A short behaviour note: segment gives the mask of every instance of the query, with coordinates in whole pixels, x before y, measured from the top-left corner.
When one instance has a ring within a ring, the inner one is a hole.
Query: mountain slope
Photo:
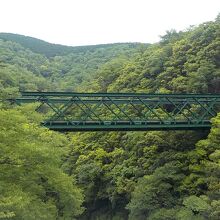
[[[38,77],[43,77],[47,82],[48,87],[41,86],[40,90],[47,90],[53,88],[53,90],[77,91],[82,88],[81,84],[92,80],[98,69],[107,62],[120,56],[124,57],[124,59],[128,59],[132,56],[141,48],[145,48],[149,45],[141,44],[115,44],[91,46],[75,47],[69,47],[65,46],[55,47],[57,46],[40,40],[19,35],[9,34],[0,34],[0,61],[6,64],[15,65],[24,69],[24,72],[29,71]],[[65,49],[66,55],[61,55]],[[53,57],[46,57],[52,55],[57,55]],[[57,49],[58,52],[54,53]],[[33,89],[37,89],[34,86]]]
[[[121,43],[97,45],[85,46],[77,46],[75,47],[49,43],[45,41],[35,38],[27,36],[17,34],[9,33],[0,33],[0,39],[2,39],[6,41],[11,41],[17,43],[18,43],[25,48],[29,49],[33,52],[41,54],[49,58],[49,57],[60,56],[66,55],[70,53],[80,53],[89,51],[92,52],[97,49],[102,48],[106,49],[125,45],[131,48],[136,47],[141,44],[137,43]]]

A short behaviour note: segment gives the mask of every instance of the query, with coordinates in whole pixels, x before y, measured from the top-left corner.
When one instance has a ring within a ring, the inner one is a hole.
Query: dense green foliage
[[[112,48],[116,48],[120,47],[124,48],[124,46],[127,47],[135,47],[140,44],[138,43],[122,43],[93,45],[87,46],[76,46],[74,47],[56,44],[52,44],[35,38],[16,34],[8,33],[0,33],[0,39],[2,39],[5,41],[11,41],[19,44],[23,47],[27,49],[29,49],[35,53],[41,54],[49,58],[51,57],[58,56],[66,55],[70,53],[74,53],[77,54],[89,52],[93,53],[95,50],[100,49],[108,49],[112,50]],[[106,55],[105,53],[104,56]]]
[[[19,44],[25,48],[27,48],[36,53],[42,54],[48,57],[52,57],[58,55],[64,55],[70,52],[72,48],[67,46],[54,44],[51,44],[42,40],[41,40],[34,38],[16,34],[6,33],[0,33],[0,38],[6,41],[11,41]]]
[[[162,39],[160,43],[151,45],[148,49],[141,52],[130,61],[122,63],[122,60],[110,64],[107,69],[113,70],[110,75],[110,71],[101,70],[97,80],[98,87],[100,91],[106,90],[109,92],[127,91],[128,92],[171,93],[184,93],[188,92],[193,93],[216,93],[220,92],[220,40],[220,25],[218,20],[215,22],[211,22],[203,24],[186,32],[182,32],[178,33],[174,32],[168,32]]]
[[[0,112],[0,149],[1,153],[0,162],[1,175],[0,182],[0,218],[29,219],[71,219],[80,214],[78,219],[141,220],[147,219],[158,220],[187,220],[220,219],[220,115],[213,119],[213,127],[209,135],[205,132],[174,131],[164,132],[105,132],[60,134],[41,128],[37,125],[41,119],[41,115],[33,112],[34,106],[12,109],[7,103],[3,103]],[[159,43],[150,45],[130,44],[118,44],[71,48],[67,50],[57,48],[58,55],[51,49],[54,45],[44,45],[26,37],[6,35],[0,35],[0,98],[17,95],[19,90],[38,90],[42,91],[63,90],[67,91],[122,92],[171,93],[220,93],[220,21],[219,16],[215,21],[205,23],[184,32],[168,31]],[[81,205],[85,207],[84,213]]]
[[[8,37],[8,41],[4,40],[7,39],[0,34],[0,60],[1,64],[4,68],[4,76],[0,75],[0,82],[9,82],[7,88],[12,80],[11,86],[16,87],[20,90],[29,90],[52,91],[57,89],[67,91],[77,91],[85,87],[83,84],[87,84],[89,85],[97,70],[105,63],[119,56],[124,57],[124,59],[128,59],[132,55],[140,48],[145,48],[148,46],[144,44],[122,44],[102,45],[83,47],[79,47],[73,48],[73,51],[64,56],[46,57],[47,54],[42,51],[36,54],[34,49],[30,50],[27,44],[18,44],[19,40],[9,41],[12,38]],[[31,37],[33,46],[40,48],[38,45],[38,40],[34,41]],[[53,45],[47,43],[51,46],[47,49],[50,51],[50,47],[53,48]],[[8,77],[9,79],[5,80],[4,77]],[[12,35],[14,40],[16,35]],[[17,37],[20,39],[21,35]]]
[[[0,110],[0,148],[1,152],[0,161],[0,219],[22,219],[26,220],[37,219],[74,219],[74,217],[82,212],[81,206],[83,198],[81,192],[73,183],[73,179],[63,172],[60,167],[61,163],[61,158],[65,153],[65,148],[69,144],[64,135],[58,134],[39,127],[40,120],[39,115],[35,113],[33,108],[28,107],[24,108],[5,110]]]

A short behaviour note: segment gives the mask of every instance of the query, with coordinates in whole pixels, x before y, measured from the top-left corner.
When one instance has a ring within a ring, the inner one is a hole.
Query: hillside
[[[95,132],[62,134],[48,130],[39,126],[44,114],[35,112],[35,105],[16,107],[10,105],[6,102],[2,102],[0,108],[0,149],[2,153],[0,157],[0,192],[1,196],[0,209],[0,219],[64,219],[97,220],[101,219],[116,220],[141,220],[145,219],[154,220],[215,220],[220,219],[220,120],[220,114],[212,119],[212,129],[209,134],[205,131],[162,131],[140,132]],[[68,91],[171,93],[220,93],[220,21],[219,16],[215,21],[207,22],[182,32],[168,31],[166,35],[162,37],[160,42],[150,45],[128,44],[103,45],[78,48],[64,55],[48,56],[47,52],[43,51],[36,53],[34,43],[30,48],[17,41],[0,40],[0,97],[4,98],[15,94],[19,90]]]
[[[0,39],[4,40],[5,41],[11,41],[19,44],[23,47],[27,49],[30,49],[32,52],[41,54],[49,58],[56,56],[61,56],[66,55],[70,53],[84,53],[89,51],[91,53],[100,48],[104,49],[121,47],[125,47],[123,46],[133,48],[138,46],[140,44],[136,43],[125,43],[105,44],[100,45],[80,46],[74,46],[76,47],[49,43],[45,41],[35,38],[27,36],[17,34],[9,33],[0,33]]]
[[[9,66],[16,66],[15,69],[19,68],[19,74],[11,73],[17,77],[22,73],[22,77],[34,75],[33,78],[36,81],[40,81],[41,83],[36,83],[31,87],[30,85],[32,80],[29,76],[29,86],[25,89],[32,90],[36,90],[46,91],[51,90],[77,91],[82,88],[81,84],[91,80],[99,68],[105,63],[120,56],[128,60],[138,49],[145,48],[149,45],[133,43],[135,44],[115,44],[91,46],[75,47],[70,47],[64,46],[63,48],[67,49],[68,53],[65,55],[61,55],[63,50],[61,50],[55,45],[33,38],[12,34],[0,34],[0,62],[7,64]],[[47,55],[53,52],[58,49],[60,55],[49,57]],[[19,90],[24,90],[23,83],[18,83]],[[28,72],[28,74],[24,73]]]

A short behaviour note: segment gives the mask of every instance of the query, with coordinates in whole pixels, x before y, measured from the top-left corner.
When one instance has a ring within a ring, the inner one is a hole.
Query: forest
[[[212,127],[210,131],[157,131],[135,132],[79,132],[59,133],[40,126],[44,116],[41,112],[35,112],[36,104],[28,104],[20,106],[12,105],[6,99],[19,96],[19,91],[61,91],[84,92],[113,92],[170,93],[213,93],[220,93],[220,14],[215,20],[190,27],[186,30],[178,32],[174,30],[167,31],[158,43],[151,44],[135,43],[122,43],[102,45],[71,47],[52,44],[31,37],[7,33],[0,33],[0,192],[0,219],[23,220],[104,220],[216,220],[220,219],[220,112],[212,121]]]

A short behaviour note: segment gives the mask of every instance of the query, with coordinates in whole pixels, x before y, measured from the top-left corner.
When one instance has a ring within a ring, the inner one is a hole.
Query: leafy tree
[[[40,128],[38,124],[40,119],[38,114],[34,113],[32,107],[5,110],[0,110],[0,121],[1,125],[0,130],[0,149],[1,153],[0,160],[0,219],[44,219],[72,219],[83,211],[81,206],[83,198],[80,190],[76,187],[71,178],[60,169],[61,161],[61,157],[64,153],[64,149],[67,142],[65,136],[55,133],[44,128]]]

